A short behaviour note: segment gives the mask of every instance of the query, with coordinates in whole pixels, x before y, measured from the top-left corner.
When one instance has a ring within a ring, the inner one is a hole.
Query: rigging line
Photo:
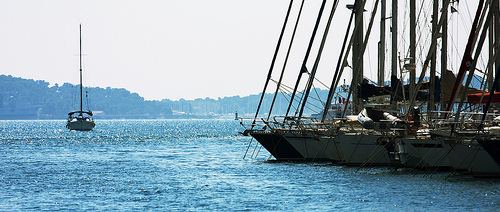
[[[455,37],[454,34],[458,34],[453,30],[455,30],[456,20],[455,22],[454,14],[450,12],[448,23],[448,28],[450,29],[448,35],[449,35],[448,38],[449,42],[448,42],[449,44],[451,39],[451,45],[448,46],[448,62],[449,60],[448,65],[450,70],[453,70],[454,68],[454,63],[453,65],[454,57],[454,51],[457,51],[453,48],[455,47],[456,48],[454,37]]]
[[[405,48],[405,46],[409,46],[408,43],[409,43],[407,37],[408,36],[400,36],[403,35],[405,35],[407,30],[407,26],[409,26],[409,24],[403,24],[403,27],[399,27],[398,25],[398,29],[402,28],[401,32],[401,35],[399,36],[398,42],[399,42],[398,46],[402,46],[403,51]],[[403,16],[403,20],[402,23],[404,23],[409,22],[409,18],[408,11],[409,10],[408,5],[408,1],[405,1],[405,8]],[[407,50],[405,54],[405,59],[410,53],[410,48],[407,48]],[[400,77],[403,78],[403,76]]]
[[[263,146],[261,144],[254,158],[257,158],[259,153],[260,153],[261,150]]]
[[[497,89],[499,77],[500,77],[500,64],[499,64],[497,69],[496,72],[492,87],[492,88],[489,95],[488,99],[485,106],[483,110],[483,116],[481,122],[484,122],[485,119],[487,114],[486,114],[488,110],[493,96],[496,89]],[[497,41],[498,43],[498,38]]]
[[[327,89],[329,89],[329,87],[324,83],[317,78],[315,78],[315,81],[319,83]]]
[[[492,80],[488,80],[486,76],[484,77],[483,78],[481,87],[483,88],[482,90],[482,94],[480,98],[480,101],[478,102],[482,102],[484,97],[484,95],[486,91],[486,81],[490,81]],[[494,67],[494,65],[493,65],[495,61],[496,60],[492,59],[489,62],[488,67]],[[500,40],[496,40],[497,44],[496,44],[497,46],[499,41],[500,43]],[[488,72],[492,72],[495,70],[488,70]],[[492,57],[492,58],[496,58],[494,57],[496,56]],[[489,82],[489,84],[491,83],[493,82]],[[500,36],[499,37],[500,39]]]
[[[429,33],[422,33],[422,32],[427,31],[429,32],[431,27],[429,25],[430,21],[426,11],[431,10],[433,4],[429,3],[427,8],[424,6],[426,5],[424,1],[422,1],[420,7],[416,20],[417,25],[419,34],[415,42],[418,43],[417,48],[419,48],[420,56],[419,58],[415,58],[416,63],[417,61],[421,62],[422,58],[422,53],[425,52],[424,48],[430,46],[426,44],[429,40]],[[430,39],[432,39],[432,32],[430,35]]]
[[[278,91],[282,89],[288,91],[286,92],[290,92],[292,89],[291,87],[284,84],[280,84],[282,85],[278,86]],[[275,80],[271,79],[272,82],[277,83],[279,83]]]
[[[315,77],[314,76],[314,81],[318,82],[319,83],[327,89],[329,89],[329,87],[317,78]],[[305,73],[308,74],[310,77],[311,75],[311,73],[307,72]],[[314,84],[311,85],[314,86]]]
[[[254,138],[252,136],[248,146],[247,147],[246,151],[243,158],[244,160],[246,156],[251,145]]]
[[[458,121],[459,115],[459,113],[463,104],[466,93],[474,75],[475,68],[477,64],[477,60],[480,55],[488,30],[486,29],[489,28],[489,24],[491,20],[491,16],[489,15],[484,23],[482,32],[478,43],[475,52],[476,53],[473,60],[472,59],[472,64],[469,71],[467,80],[465,86],[462,90],[461,100],[458,106],[456,115],[455,116],[455,121]],[[485,10],[485,12],[487,7],[486,5]]]
[[[313,31],[312,35],[311,36],[307,51],[300,69],[298,77],[292,94],[290,103],[287,109],[285,116],[288,116],[290,109],[292,106],[293,101],[299,85],[302,75],[307,70],[306,65],[315,37],[324,9],[327,0],[323,0],[320,9]]]
[[[354,25],[355,26],[351,37],[349,41],[349,45],[347,45],[347,50],[345,50],[345,54],[341,65],[340,62],[337,67],[338,69],[340,66],[340,70],[336,71],[337,78],[334,77],[333,82],[332,80],[332,85],[335,84],[330,89],[336,90],[337,86],[340,81],[340,77],[338,76],[342,76],[343,71],[346,66],[348,66],[347,58],[348,58],[350,50],[354,41],[354,36],[357,31],[362,20],[361,16],[356,18],[356,21]],[[359,8],[364,8],[364,6],[366,2],[365,0],[361,0],[361,4]],[[331,98],[328,105],[327,103],[327,107],[326,109],[327,111],[330,106],[331,102]],[[323,122],[326,116],[326,115],[324,112],[322,120]],[[356,1],[354,6],[357,8],[359,7],[356,4],[356,3],[360,1]],[[353,17],[353,13],[351,13],[351,21]],[[339,63],[340,61],[341,57],[339,57]]]
[[[469,36],[467,44],[465,49],[464,54],[457,78],[455,81],[453,89],[447,106],[446,111],[449,111],[455,100],[458,94],[458,88],[461,84],[463,80],[465,72],[466,72],[471,68],[472,58],[472,51],[474,47],[477,35],[475,34],[479,32],[478,25],[480,21],[483,21],[479,18],[483,18],[482,13],[484,0],[480,0],[475,17],[473,23]],[[444,117],[446,118],[448,114],[445,114]],[[483,8],[486,10],[488,7]]]
[[[365,39],[363,43],[361,51],[358,53],[357,58],[357,64],[360,64],[361,58],[362,58],[366,48],[374,21],[375,15],[377,11],[379,0],[376,0],[375,5],[372,11],[372,15],[370,19],[370,23],[365,36]],[[353,71],[353,75],[350,88],[348,94],[348,98],[346,99],[349,99],[352,92],[353,83],[354,83],[355,75],[359,75],[359,67],[362,65],[357,65],[355,69]],[[347,110],[347,107],[345,107],[343,111],[343,113],[342,117],[346,117],[345,116]],[[355,105],[353,106],[359,107],[359,105]]]
[[[328,114],[328,110],[331,104],[332,99],[336,89],[337,84],[337,78],[339,78],[339,71],[342,61],[342,59],[346,45],[350,29],[355,12],[356,11],[352,10],[349,21],[347,30],[346,31],[346,35],[345,33],[343,44],[340,53],[335,71],[334,78],[333,76],[332,82],[327,99],[322,117],[321,122],[324,122],[325,119],[327,114]],[[356,7],[356,3],[359,1],[355,1],[354,6],[355,9]],[[364,1],[363,4],[364,6]]]
[[[258,147],[259,147],[258,143],[257,143],[254,148],[254,149],[250,158],[256,158],[257,157],[256,152]]]
[[[287,64],[289,57],[296,33],[301,15],[302,13],[305,0],[302,0],[301,4],[297,17],[293,32],[291,37],[290,42],[282,69],[279,80],[277,83],[277,85],[270,108],[268,115],[267,120],[269,120],[272,113],[277,96],[278,91],[280,88],[284,74]]]
[[[301,117],[311,89],[314,81],[317,70],[322,54],[326,41],[333,17],[335,13],[336,9],[338,5],[338,0],[335,0],[331,10],[329,18],[327,22],[326,28],[324,32],[320,47],[311,73],[308,81],[305,95],[304,100],[302,103],[302,106],[299,113],[299,117]]]
[[[286,27],[290,13],[293,4],[293,0],[290,0],[290,2],[286,16],[282,28],[278,41],[275,51],[269,70],[268,74],[263,90],[255,116],[255,118],[257,118],[267,87],[273,71],[277,55],[281,45],[281,43]],[[255,124],[255,120],[254,118],[254,122]]]
[[[317,95],[318,97],[312,97],[311,95],[311,99],[316,101],[321,102],[321,98],[319,98],[319,94]],[[314,89],[316,93],[317,93],[317,89]],[[309,103],[307,104],[311,104],[313,103]]]
[[[436,47],[436,46],[438,34],[437,31],[433,36],[432,43],[423,66],[419,80],[415,88],[416,91],[420,90],[426,70],[429,64],[432,54],[431,54]],[[412,108],[415,104],[415,103],[417,92],[410,94],[410,104],[409,108]],[[441,13],[437,27],[438,29],[442,27],[444,19],[444,14],[446,13]],[[451,0],[447,0],[447,1],[443,3],[443,7],[447,8]],[[405,119],[408,118],[410,109],[408,110],[405,115]]]
[[[313,107],[317,109],[320,110],[322,109],[322,107],[315,105],[317,104],[308,103],[306,106],[307,108],[314,111],[314,112],[318,112],[315,110],[311,108]],[[321,102],[319,99],[315,99],[316,101]],[[311,98],[313,98],[312,96]],[[309,105],[311,106],[308,106]]]
[[[324,109],[325,104],[321,99],[321,98],[316,88],[314,88],[314,90],[316,94],[316,98],[317,98],[319,102],[322,106]]]
[[[417,24],[416,26],[418,27],[418,32],[423,32],[423,28],[421,23],[423,23],[423,26],[426,26],[426,23],[428,23],[428,17],[425,13],[426,10],[424,10],[425,6],[424,8],[424,3],[426,2],[422,1],[420,6],[419,9],[418,14],[416,14],[416,20],[415,20]],[[421,33],[420,33],[416,41],[414,42],[419,43],[422,38],[423,34]],[[428,11],[428,8],[427,9]],[[422,20],[423,19],[425,20]]]

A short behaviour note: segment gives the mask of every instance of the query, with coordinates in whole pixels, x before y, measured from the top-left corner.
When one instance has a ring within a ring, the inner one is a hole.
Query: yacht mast
[[[289,5],[288,9],[280,35],[278,41],[273,58],[269,69],[268,74],[263,90],[257,109],[253,123],[254,122],[255,124],[255,119],[257,118],[263,99],[272,74],[279,49],[280,49],[281,43],[284,33],[288,20],[293,3],[293,0],[291,0]]]
[[[354,32],[353,53],[352,61],[353,75],[353,82],[351,85],[353,100],[353,107],[352,109],[354,114],[358,114],[361,110],[360,106],[362,105],[362,99],[358,96],[359,90],[358,86],[363,80],[363,49],[363,19],[364,5],[360,4],[355,4],[354,12],[355,12],[356,24],[359,29]]]
[[[303,112],[305,107],[306,106],[308,97],[314,81],[316,72],[317,70],[326,41],[332,20],[336,10],[338,4],[338,0],[337,0],[333,3],[332,7],[327,24],[325,28],[325,29],[321,43],[315,62],[308,81],[307,84],[301,108],[300,107],[299,117],[302,117]]]
[[[294,98],[298,88],[301,78],[303,74],[304,73],[308,72],[306,65],[314,40],[324,9],[327,0],[323,0],[316,22],[316,23],[313,30],[308,47],[306,51],[306,55],[305,56],[299,72],[299,74],[291,96],[289,105],[286,112],[285,116],[288,116],[289,113],[291,108],[294,101]]]
[[[348,50],[347,51],[345,50],[348,39],[349,33],[350,35],[350,30],[354,16],[355,13],[353,9],[352,11],[349,20],[348,26],[345,34],[343,44],[340,53],[335,71],[335,72],[329,92],[327,100],[324,108],[321,122],[324,122],[328,113],[329,108],[330,108],[334,93],[335,93],[337,88],[338,82],[342,73],[343,67],[342,68],[344,59],[343,61],[343,58],[344,53],[348,52],[350,47],[351,47],[351,41],[347,46]],[[357,2],[356,0],[354,4],[358,3]]]
[[[398,12],[397,14],[398,6],[398,0],[393,0],[392,3],[392,35],[391,33],[392,39],[392,45],[391,66],[391,98],[391,109],[396,109],[397,104],[396,95],[397,88],[396,84],[397,80],[397,66],[398,62],[397,49],[397,39],[398,25],[397,27],[398,19]]]
[[[448,15],[448,7],[444,7],[446,0],[442,0],[443,8],[442,7],[442,12],[445,18],[442,25],[441,32],[442,33],[441,40],[442,44],[441,55],[441,79],[444,77],[447,71],[447,60],[448,36],[448,23],[447,19]],[[440,95],[440,102],[441,102],[440,106],[441,110],[445,107],[445,103],[441,97]]]
[[[385,43],[386,43],[385,39],[386,25],[385,27],[386,13],[386,0],[381,0],[381,6],[380,11],[381,9],[381,16],[380,14],[381,19],[380,24],[380,32],[379,53],[379,57],[378,82],[378,86],[384,86],[384,81],[385,61]]]
[[[433,34],[432,38],[432,42],[428,53],[425,61],[424,62],[422,70],[417,84],[415,90],[419,90],[422,85],[423,79],[425,76],[426,70],[429,64],[430,60],[431,53],[436,47],[437,42],[438,34]],[[409,108],[411,108],[415,105],[416,95],[417,97],[416,92],[410,94],[410,101]],[[441,13],[438,24],[438,28],[443,26],[443,19],[447,19],[444,16],[445,13]],[[447,8],[450,2],[450,0],[445,0],[444,5],[443,3],[443,8]],[[407,118],[409,114],[408,111],[405,114],[405,118]]]
[[[268,120],[270,119],[275,102],[278,94],[280,90],[285,70],[286,69],[291,50],[295,37],[300,19],[303,9],[305,0],[302,0],[297,16],[293,31],[291,36],[288,48],[283,65],[279,79],[277,83],[276,89],[271,104],[268,114],[267,119]]]
[[[80,62],[80,114],[82,114],[83,108],[83,92],[82,75],[82,45],[81,28],[81,24],[79,25],[80,31],[80,54],[79,52],[80,60],[79,58]]]
[[[435,91],[436,79],[435,81],[437,66],[436,68],[437,51],[435,47],[432,52],[432,58],[430,70],[430,84],[432,89],[429,89],[428,94],[429,92],[429,100],[428,104],[427,113],[428,119],[432,119],[434,114],[429,112],[435,110]],[[437,25],[438,17],[438,8],[439,4],[438,0],[433,0],[433,5],[432,26],[432,34],[434,34],[438,33],[439,29]]]
[[[492,1],[492,3],[493,19],[494,39],[495,39],[497,43],[500,36],[500,22],[499,24],[500,18],[500,8],[499,1]],[[496,44],[494,48],[494,53],[496,56],[495,61],[495,63],[497,67],[500,63],[500,45]],[[495,41],[492,42],[495,43]]]
[[[409,93],[411,94],[415,92],[415,87],[416,75],[415,71],[416,55],[416,0],[410,0],[410,9],[409,13],[410,17],[410,42],[409,46],[410,56],[409,66],[405,67],[408,69],[409,73]],[[408,109],[411,110],[411,108]]]
[[[450,110],[454,104],[456,98],[458,94],[459,87],[461,84],[464,78],[465,72],[467,72],[471,67],[473,61],[472,54],[471,56],[475,36],[476,34],[478,23],[480,18],[484,3],[484,0],[480,0],[478,6],[474,20],[471,29],[466,47],[464,53],[459,71],[458,75],[457,73],[457,78],[454,84],[454,86],[447,106],[446,111],[450,111]],[[445,117],[446,119],[446,114]]]

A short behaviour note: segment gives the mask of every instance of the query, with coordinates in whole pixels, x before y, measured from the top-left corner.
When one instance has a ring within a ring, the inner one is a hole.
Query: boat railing
[[[343,121],[340,119],[330,119],[322,122],[318,119],[310,117],[279,116],[276,116],[269,120],[265,120],[264,118],[251,118],[239,117],[240,121],[240,124],[244,127],[245,131],[299,131],[304,132],[309,131],[314,132],[329,131],[335,128],[338,128]]]
[[[274,116],[272,124],[274,124],[273,128],[274,127],[279,128],[283,130],[302,131],[326,131],[331,130],[334,126],[335,121],[330,120],[323,122],[316,118],[310,117],[306,117],[284,116]]]
[[[439,115],[448,114],[454,114],[448,118],[444,118],[439,116],[434,117],[441,117],[429,120],[429,123],[436,128],[443,127],[452,127],[457,129],[464,128],[477,128],[479,129],[488,126],[498,125],[500,123],[500,119],[494,119],[500,116],[500,113],[486,113],[486,114],[478,112],[461,112],[457,114],[461,117],[458,121],[455,117],[457,112],[451,111],[430,111],[430,113],[435,113]],[[486,117],[483,122],[482,117],[484,114]]]
[[[245,131],[250,130],[266,130],[266,129],[268,125],[264,119],[262,118],[253,118],[243,117],[239,117],[240,121],[240,125],[241,125],[244,127]]]

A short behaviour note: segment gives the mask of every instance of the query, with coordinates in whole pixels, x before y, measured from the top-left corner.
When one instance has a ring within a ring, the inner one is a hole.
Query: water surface
[[[338,166],[327,163],[301,163],[268,161],[269,154],[263,149],[256,157],[243,159],[247,146],[251,139],[238,134],[242,129],[237,121],[231,120],[97,120],[94,131],[88,132],[67,131],[64,120],[42,120],[38,121],[0,121],[0,186],[3,191],[0,195],[0,211],[79,210],[173,210],[192,211],[196,210],[305,211],[360,210],[412,210],[416,211],[439,210],[476,210],[485,211],[500,210],[500,180],[484,179],[475,179],[469,176],[441,173],[416,172],[404,170],[395,172],[389,168],[363,168]]]

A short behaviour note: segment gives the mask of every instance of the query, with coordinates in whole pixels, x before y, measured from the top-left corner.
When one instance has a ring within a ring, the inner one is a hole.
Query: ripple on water
[[[406,171],[395,172],[387,168],[363,168],[338,166],[327,163],[301,163],[266,161],[269,155],[263,148],[256,158],[243,159],[250,138],[239,135],[240,126],[233,120],[97,120],[96,130],[89,132],[77,132],[64,130],[64,120],[46,121],[0,121],[0,186],[5,189],[0,195],[0,207],[4,210],[126,210],[230,210],[278,211],[385,210],[497,210],[500,206],[500,180],[479,180],[466,176],[450,176],[446,173],[418,173]]]

